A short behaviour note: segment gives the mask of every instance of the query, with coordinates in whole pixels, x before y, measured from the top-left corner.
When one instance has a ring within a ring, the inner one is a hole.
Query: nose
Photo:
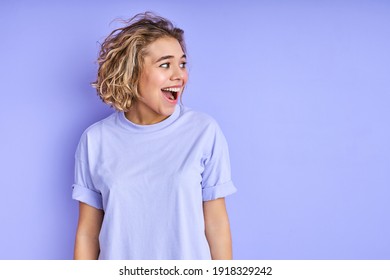
[[[183,80],[186,75],[186,69],[184,68],[182,68],[178,66],[174,67],[173,66],[172,71],[171,79],[172,81],[177,80]]]

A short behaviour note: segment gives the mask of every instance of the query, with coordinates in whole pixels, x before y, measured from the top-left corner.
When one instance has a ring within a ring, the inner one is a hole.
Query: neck
[[[140,105],[136,103],[128,110],[130,111],[125,112],[125,117],[133,123],[140,125],[150,125],[158,123],[168,118],[170,116],[164,116],[156,113],[152,111],[146,109],[141,106],[137,106]]]

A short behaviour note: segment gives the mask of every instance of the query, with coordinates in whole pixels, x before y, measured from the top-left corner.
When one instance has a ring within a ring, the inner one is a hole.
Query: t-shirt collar
[[[125,112],[117,112],[118,122],[120,126],[126,129],[135,133],[143,133],[154,132],[165,128],[172,124],[175,120],[179,117],[181,109],[181,106],[177,104],[173,113],[173,114],[164,120],[158,123],[149,125],[142,125],[136,124],[127,119],[124,113]]]

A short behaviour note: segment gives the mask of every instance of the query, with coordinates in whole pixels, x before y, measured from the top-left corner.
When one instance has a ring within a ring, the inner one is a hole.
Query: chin
[[[174,113],[175,108],[167,108],[169,109],[165,109],[161,114],[162,115],[168,117]]]

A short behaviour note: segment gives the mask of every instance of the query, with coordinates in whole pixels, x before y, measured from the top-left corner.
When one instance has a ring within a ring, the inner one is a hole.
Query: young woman
[[[73,186],[73,198],[80,202],[78,226],[76,236],[74,259],[232,259],[232,249],[230,229],[224,197],[237,191],[231,181],[228,149],[225,138],[216,122],[208,115],[194,111],[179,104],[188,78],[186,67],[186,53],[182,30],[173,26],[168,20],[146,12],[133,17],[125,27],[114,30],[106,39],[102,45],[99,57],[99,67],[97,80],[94,84],[101,99],[116,109],[115,113],[91,126],[83,133],[75,155],[75,182]]]

